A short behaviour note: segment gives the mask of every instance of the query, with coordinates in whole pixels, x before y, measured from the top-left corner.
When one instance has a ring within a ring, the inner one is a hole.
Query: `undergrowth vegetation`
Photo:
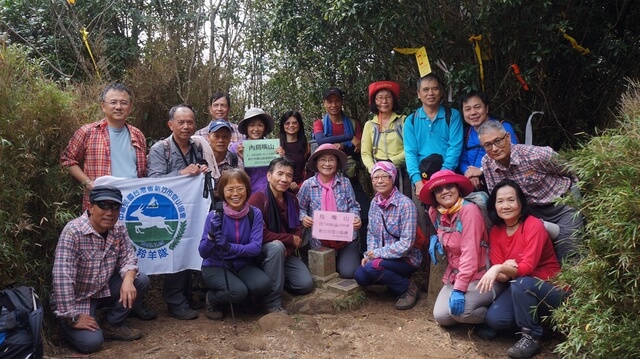
[[[577,265],[563,268],[562,281],[570,284],[573,292],[566,306],[555,312],[554,317],[560,329],[568,335],[568,339],[555,349],[565,357],[599,358],[610,357],[628,358],[639,357],[640,339],[640,299],[640,186],[640,108],[640,82],[629,81],[628,91],[621,97],[620,106],[619,127],[603,131],[598,137],[594,137],[579,149],[569,154],[573,165],[582,181],[583,197],[581,208],[587,219],[584,238],[585,244],[585,257]]]

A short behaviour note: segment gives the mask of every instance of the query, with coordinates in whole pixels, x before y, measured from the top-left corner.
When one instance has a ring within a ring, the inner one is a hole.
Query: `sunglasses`
[[[98,201],[95,203],[100,209],[105,210],[117,210],[119,211],[121,207],[121,204],[119,203],[102,201]]]

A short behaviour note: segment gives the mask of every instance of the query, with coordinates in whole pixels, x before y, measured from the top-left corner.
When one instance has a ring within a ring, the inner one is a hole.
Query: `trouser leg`
[[[531,206],[531,214],[541,219],[558,225],[560,229],[558,236],[554,241],[554,247],[558,260],[561,262],[574,256],[578,253],[580,243],[582,242],[580,230],[583,228],[583,218],[579,211],[567,205],[549,205],[545,206]]]
[[[120,296],[120,290],[123,280],[119,273],[116,272],[110,279],[109,283],[111,294],[112,303],[114,303],[112,309],[108,311],[106,319],[111,324],[115,325],[123,323],[132,309],[133,307],[138,307],[142,302],[150,285],[150,279],[145,273],[139,272],[134,280],[134,286],[136,289],[136,298],[132,307],[132,308],[125,308],[119,300]]]
[[[169,308],[174,310],[188,308],[188,298],[190,297],[191,279],[191,273],[188,269],[183,271],[164,275],[163,291],[162,293],[163,297]]]
[[[314,281],[308,268],[301,259],[295,256],[287,256],[284,263],[285,273],[285,284],[284,288],[289,292],[295,294],[306,294],[310,292],[314,289]]]
[[[271,281],[268,275],[261,269],[251,264],[248,264],[239,271],[238,272],[238,277],[245,284],[249,294],[256,297],[263,298],[268,294],[271,288]]]
[[[487,325],[496,330],[508,330],[516,328],[516,325],[514,315],[514,306],[511,293],[511,284],[509,283],[506,287],[490,306],[485,316],[485,321]]]
[[[202,272],[204,281],[207,286],[212,292],[213,296],[210,298],[213,300],[213,304],[218,305],[228,303],[239,303],[245,300],[249,292],[246,285],[243,282],[233,271],[221,268],[222,267],[202,267]],[[228,289],[227,286],[227,282],[225,279],[225,271],[226,271],[228,283]]]
[[[549,282],[533,277],[520,277],[511,283],[511,296],[513,301],[515,322],[519,328],[530,328],[532,336],[539,338],[543,333],[543,329],[539,323],[542,316],[548,315],[550,311],[558,307],[561,303],[566,294],[563,290]]]
[[[282,306],[281,302],[281,298],[285,280],[285,247],[283,243],[279,241],[273,241],[268,243],[263,243],[260,259],[261,257],[261,266],[264,271],[270,278],[270,291],[264,299],[267,309],[272,308],[277,308]]]
[[[355,274],[355,278],[359,285],[381,284],[385,285],[396,295],[400,295],[405,292],[410,284],[410,277],[415,272],[416,268],[409,263],[402,259],[394,259],[390,260],[381,260],[375,269],[374,266],[375,261],[369,261],[363,266],[358,267]]]
[[[464,297],[465,297],[465,304],[463,313],[459,316],[452,317],[459,323],[476,324],[484,323],[486,314],[489,306],[494,301],[494,291],[498,294],[501,291],[499,286],[494,283],[494,290],[490,292],[480,293],[476,287],[478,281],[472,281],[469,285]]]
[[[336,264],[338,273],[341,277],[349,279],[354,278],[354,274],[360,263],[360,257],[359,241],[354,240],[345,247],[337,251],[336,256]]]

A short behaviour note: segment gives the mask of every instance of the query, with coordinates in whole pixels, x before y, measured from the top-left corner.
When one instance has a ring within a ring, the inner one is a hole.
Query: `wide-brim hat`
[[[400,96],[400,86],[398,83],[391,81],[379,81],[370,84],[368,88],[369,98],[369,104],[372,104],[374,101],[373,96],[379,91],[384,89],[392,92],[397,100]]]
[[[264,136],[272,132],[274,128],[274,119],[268,114],[260,108],[251,108],[245,112],[244,118],[238,125],[238,130],[242,135],[247,135],[247,129],[249,122],[255,118],[261,119],[265,126],[265,131]]]
[[[318,172],[317,165],[317,158],[321,156],[326,154],[330,154],[335,155],[338,161],[338,165],[337,168],[340,169],[345,170],[347,163],[347,155],[343,152],[337,149],[331,144],[324,144],[319,146],[311,156],[310,156],[306,166],[310,170],[316,173]]]
[[[122,204],[122,193],[117,187],[102,185],[99,186],[95,186],[90,192],[89,196],[89,200],[91,204],[95,203],[99,201],[112,201],[117,203]]]
[[[464,197],[468,195],[473,191],[474,187],[470,180],[465,176],[457,174],[450,170],[440,170],[432,175],[430,179],[426,182],[419,195],[420,201],[429,205],[437,205],[433,192],[438,187],[453,183],[457,185],[461,197]]]

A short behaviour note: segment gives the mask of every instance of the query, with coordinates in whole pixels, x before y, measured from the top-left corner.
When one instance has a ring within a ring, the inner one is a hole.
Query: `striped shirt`
[[[367,230],[367,251],[372,250],[375,258],[392,259],[403,258],[407,258],[414,267],[418,267],[422,260],[422,255],[419,249],[413,247],[416,236],[418,212],[412,200],[404,195],[400,191],[395,191],[389,201],[389,206],[384,210],[372,200],[368,215],[369,222]],[[385,223],[388,230],[385,230]]]
[[[485,180],[490,193],[496,184],[505,179],[510,179],[518,183],[530,204],[535,205],[543,205],[552,204],[556,198],[565,194],[576,179],[574,174],[566,167],[558,163],[557,154],[552,148],[520,144],[511,145],[510,162],[508,167],[492,159],[487,155],[483,156],[482,164]]]
[[[110,144],[108,132],[108,124],[106,118],[99,121],[84,125],[74,133],[63,153],[60,158],[62,167],[68,167],[76,165],[80,166],[85,174],[92,180],[104,176],[111,175],[111,161]],[[125,123],[131,136],[131,143],[135,150],[136,166],[136,171],[139,178],[145,176],[147,163],[146,154],[146,140],[142,132],[137,128]],[[90,207],[88,199],[89,192],[85,191],[83,199],[83,211]]]
[[[53,268],[53,292],[51,298],[51,305],[55,315],[59,317],[71,317],[81,313],[90,314],[90,299],[108,297],[112,294],[109,289],[109,280],[117,269],[122,277],[130,270],[138,270],[136,255],[124,223],[119,221],[108,232],[106,240],[91,225],[87,210],[83,215],[69,222],[62,231],[57,244]]]

